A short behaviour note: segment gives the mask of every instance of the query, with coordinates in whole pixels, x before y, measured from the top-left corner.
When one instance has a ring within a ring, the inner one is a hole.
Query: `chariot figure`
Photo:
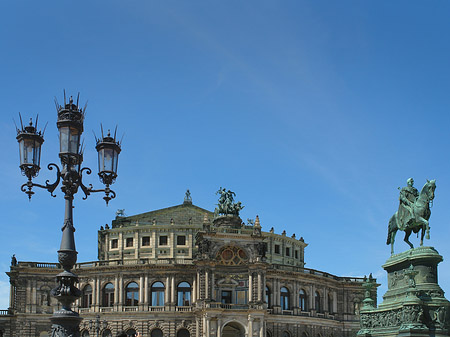
[[[407,186],[401,188],[399,198],[400,202],[398,210],[399,229],[403,231],[414,218],[413,209],[414,204],[418,198],[419,194],[418,190],[414,186],[414,181],[412,177],[407,180]]]

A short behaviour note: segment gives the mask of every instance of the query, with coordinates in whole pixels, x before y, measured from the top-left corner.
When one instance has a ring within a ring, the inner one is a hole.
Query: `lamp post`
[[[79,188],[83,191],[85,200],[92,192],[105,192],[104,199],[107,203],[117,195],[110,188],[117,176],[117,170],[118,156],[121,150],[120,143],[108,133],[105,138],[102,133],[102,138],[96,140],[96,148],[98,152],[99,178],[106,188],[98,190],[93,189],[93,185],[85,186],[82,181],[83,173],[91,174],[91,168],[81,168],[83,154],[80,145],[86,106],[81,109],[70,96],[68,104],[64,95],[64,106],[60,106],[55,99],[57,114],[57,125],[59,132],[61,169],[57,164],[51,163],[47,166],[49,170],[56,169],[56,181],[50,184],[48,179],[43,186],[32,181],[38,174],[40,169],[40,161],[41,147],[44,141],[43,132],[37,130],[37,119],[34,125],[31,119],[28,126],[24,127],[21,119],[21,129],[17,129],[17,139],[19,143],[20,157],[20,167],[22,174],[28,178],[27,182],[21,186],[21,190],[27,194],[30,201],[33,194],[32,187],[45,188],[54,197],[53,193],[61,181],[61,189],[64,194],[65,204],[65,212],[60,249],[58,251],[58,260],[64,270],[56,276],[58,284],[51,292],[52,296],[56,298],[61,304],[62,309],[55,311],[50,319],[52,323],[52,337],[79,337],[79,324],[82,319],[79,314],[71,309],[71,304],[81,296],[81,292],[75,285],[79,278],[71,271],[77,260],[77,252],[75,247],[73,219],[73,199]]]
[[[100,315],[96,315],[96,317],[95,321],[91,320],[89,322],[89,329],[93,329],[94,328],[96,333],[96,337],[99,337],[101,328],[106,328],[107,326],[107,322],[105,321],[101,322],[100,317]]]

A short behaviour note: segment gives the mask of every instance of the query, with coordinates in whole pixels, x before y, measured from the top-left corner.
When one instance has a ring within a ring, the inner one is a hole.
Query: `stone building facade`
[[[98,261],[77,264],[73,270],[79,277],[78,287],[83,295],[74,305],[84,319],[80,326],[81,336],[112,337],[123,335],[131,336],[138,331],[144,337],[251,337],[341,337],[354,336],[359,328],[359,308],[364,296],[361,278],[339,277],[321,271],[305,268],[304,252],[307,245],[302,238],[288,237],[285,233],[275,234],[273,229],[264,232],[257,216],[253,223],[245,224],[236,216],[220,216],[194,205],[189,198],[180,205],[133,216],[117,216],[110,226],[102,227],[98,233]],[[49,316],[59,305],[50,295],[50,291],[55,285],[55,275],[61,271],[58,263],[20,262],[14,263],[8,273],[11,285],[10,308],[0,312],[0,336],[41,337],[48,336],[50,328]]]

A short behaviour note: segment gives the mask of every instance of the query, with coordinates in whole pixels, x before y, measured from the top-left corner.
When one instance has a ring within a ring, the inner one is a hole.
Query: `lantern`
[[[98,151],[98,160],[99,172],[98,174],[103,184],[108,185],[113,184],[117,176],[118,160],[118,156],[121,151],[120,143],[116,142],[115,138],[111,137],[109,130],[107,136],[101,139],[97,140],[96,150]]]
[[[27,176],[30,179],[37,176],[39,172],[40,168],[40,163],[41,147],[44,141],[44,139],[40,131],[38,133],[30,118],[29,126],[23,127],[23,125],[21,130],[17,129],[18,134],[16,138],[19,142],[20,160],[20,167],[23,175]]]
[[[58,115],[57,126],[59,131],[60,149],[59,155],[63,163],[75,167],[80,166],[82,161],[82,156],[80,152],[80,140],[83,129],[84,111],[74,104],[71,96],[68,104],[65,104],[64,109],[62,106],[58,108]]]

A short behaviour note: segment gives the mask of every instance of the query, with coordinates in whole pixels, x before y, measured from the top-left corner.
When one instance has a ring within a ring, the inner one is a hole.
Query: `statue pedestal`
[[[449,336],[449,328],[450,302],[444,297],[444,293],[438,284],[437,266],[444,258],[432,247],[419,247],[391,256],[382,267],[388,272],[388,290],[383,297],[383,301],[378,308],[363,307],[361,311],[361,329],[358,333],[359,336],[413,336],[417,337],[428,336]]]
[[[238,229],[242,228],[242,221],[240,217],[233,215],[221,215],[216,217],[213,221],[214,226],[218,227],[234,229]]]

